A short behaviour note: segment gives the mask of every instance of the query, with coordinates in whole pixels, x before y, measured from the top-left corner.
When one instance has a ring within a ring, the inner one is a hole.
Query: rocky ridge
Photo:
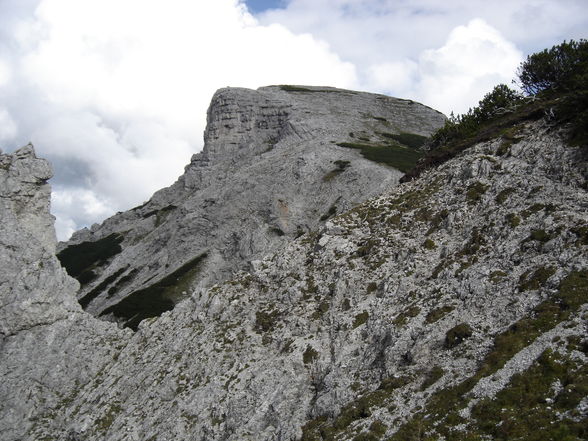
[[[301,440],[512,439],[585,439],[587,434],[588,392],[587,338],[588,258],[588,198],[577,149],[565,144],[562,129],[541,120],[518,124],[505,136],[477,144],[443,165],[327,221],[325,225],[285,244],[279,251],[252,262],[251,268],[229,281],[193,291],[189,297],[158,318],[142,321],[135,333],[95,319],[74,306],[74,289],[46,290],[45,309],[59,311],[64,300],[72,310],[54,322],[2,333],[1,366],[0,428],[6,439],[111,440]],[[2,281],[13,280],[20,270],[38,277],[25,288],[10,285],[14,298],[25,303],[32,288],[43,291],[42,277],[57,278],[75,288],[48,252],[43,266],[22,256],[40,247],[39,242],[14,241],[11,270]],[[8,174],[44,205],[48,173],[10,172],[27,169],[9,166]],[[14,220],[11,236],[27,235],[28,225]],[[17,154],[3,157],[3,164],[17,162]],[[0,309],[3,321],[13,312]],[[38,214],[48,220],[45,207]],[[45,312],[30,310],[31,317]]]
[[[143,319],[170,309],[192,289],[202,288],[227,279],[238,269],[248,270],[251,262],[278,248],[293,238],[315,229],[327,219],[397,184],[402,173],[396,169],[364,158],[352,145],[396,145],[401,151],[416,152],[393,139],[397,135],[408,134],[418,139],[430,134],[444,123],[445,116],[419,103],[384,96],[324,87],[272,86],[253,90],[237,88],[221,89],[214,95],[208,113],[204,150],[193,157],[185,172],[174,185],[158,192],[144,205],[114,216],[100,225],[77,232],[69,242],[60,245],[60,259],[71,275],[77,278],[82,286],[78,296],[84,309],[96,316],[117,321],[133,328]]]

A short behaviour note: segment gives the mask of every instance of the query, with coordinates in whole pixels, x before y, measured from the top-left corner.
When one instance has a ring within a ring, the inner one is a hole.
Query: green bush
[[[518,83],[523,91],[528,95],[534,95],[546,91],[561,91],[568,92],[580,89],[585,89],[588,79],[587,75],[588,67],[588,41],[582,39],[578,41],[571,40],[552,47],[531,55],[517,69]]]
[[[471,136],[475,134],[483,123],[503,114],[523,101],[523,96],[518,92],[510,88],[504,84],[499,84],[478,103],[478,106],[468,110],[465,114],[456,116],[452,113],[444,126],[435,133],[432,137],[431,146],[436,147],[449,142]]]

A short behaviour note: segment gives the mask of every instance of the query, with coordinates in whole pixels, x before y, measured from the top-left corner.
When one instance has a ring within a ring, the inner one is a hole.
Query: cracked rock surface
[[[30,226],[12,204],[1,215],[10,220],[13,252],[5,261],[13,272],[2,274],[3,292],[24,306],[32,296],[44,296],[44,308],[27,310],[29,325],[8,325],[15,310],[2,309],[3,336],[0,357],[0,432],[5,440],[273,440],[381,440],[434,439],[529,439],[533,433],[555,440],[562,432],[583,440],[588,406],[588,308],[588,197],[577,148],[566,146],[562,129],[541,120],[519,124],[516,144],[499,137],[474,146],[410,183],[396,186],[331,219],[318,228],[280,246],[228,281],[194,289],[172,310],[140,323],[135,333],[96,319],[75,305],[76,282],[69,278],[43,243],[49,233],[39,226],[52,224],[47,209],[47,173],[36,174],[47,165],[29,149],[24,157],[31,169],[1,166],[2,178],[12,190],[0,190],[16,200],[26,194],[38,201],[25,216],[41,216]],[[36,281],[10,285],[21,274],[36,274]],[[21,160],[18,153],[2,156],[2,165]],[[114,237],[106,249],[119,245]],[[46,290],[44,280],[55,281]]]
[[[76,233],[69,242],[60,245],[62,260],[69,271],[68,258],[77,266],[80,255],[96,251],[96,257],[70,272],[82,285],[79,295],[80,302],[89,313],[133,327],[142,319],[172,308],[190,289],[203,288],[227,279],[237,270],[249,270],[251,263],[296,237],[315,229],[327,219],[397,184],[402,173],[394,168],[365,159],[357,149],[338,146],[341,142],[382,144],[390,141],[390,135],[405,133],[427,136],[444,124],[445,117],[438,112],[415,102],[379,95],[331,88],[271,86],[253,90],[237,88],[221,89],[214,95],[208,113],[204,150],[194,156],[182,175],[175,184],[158,192],[145,204]],[[169,280],[180,280],[178,289],[166,289]],[[146,305],[142,314],[134,314],[138,302]]]

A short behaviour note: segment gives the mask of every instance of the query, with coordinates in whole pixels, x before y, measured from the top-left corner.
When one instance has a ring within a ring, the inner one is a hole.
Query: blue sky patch
[[[255,14],[263,12],[269,9],[275,9],[283,7],[286,3],[285,0],[244,0],[250,12]]]

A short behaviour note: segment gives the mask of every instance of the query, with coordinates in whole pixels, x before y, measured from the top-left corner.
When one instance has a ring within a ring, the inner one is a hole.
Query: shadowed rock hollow
[[[407,160],[413,163],[420,154],[415,144],[441,126],[446,118],[442,114],[418,103],[379,95],[329,88],[290,86],[273,86],[256,90],[229,88],[220,90],[214,95],[208,113],[204,149],[193,157],[185,172],[174,185],[158,192],[144,205],[106,220],[102,225],[76,233],[70,241],[61,245],[59,257],[71,275],[79,280],[82,286],[78,296],[83,307],[90,313],[135,328],[141,320],[170,309],[191,290],[208,287],[217,282],[227,280],[237,269],[249,270],[251,263],[290,240],[315,229],[327,219],[397,184]],[[378,162],[363,158],[366,148]]]

